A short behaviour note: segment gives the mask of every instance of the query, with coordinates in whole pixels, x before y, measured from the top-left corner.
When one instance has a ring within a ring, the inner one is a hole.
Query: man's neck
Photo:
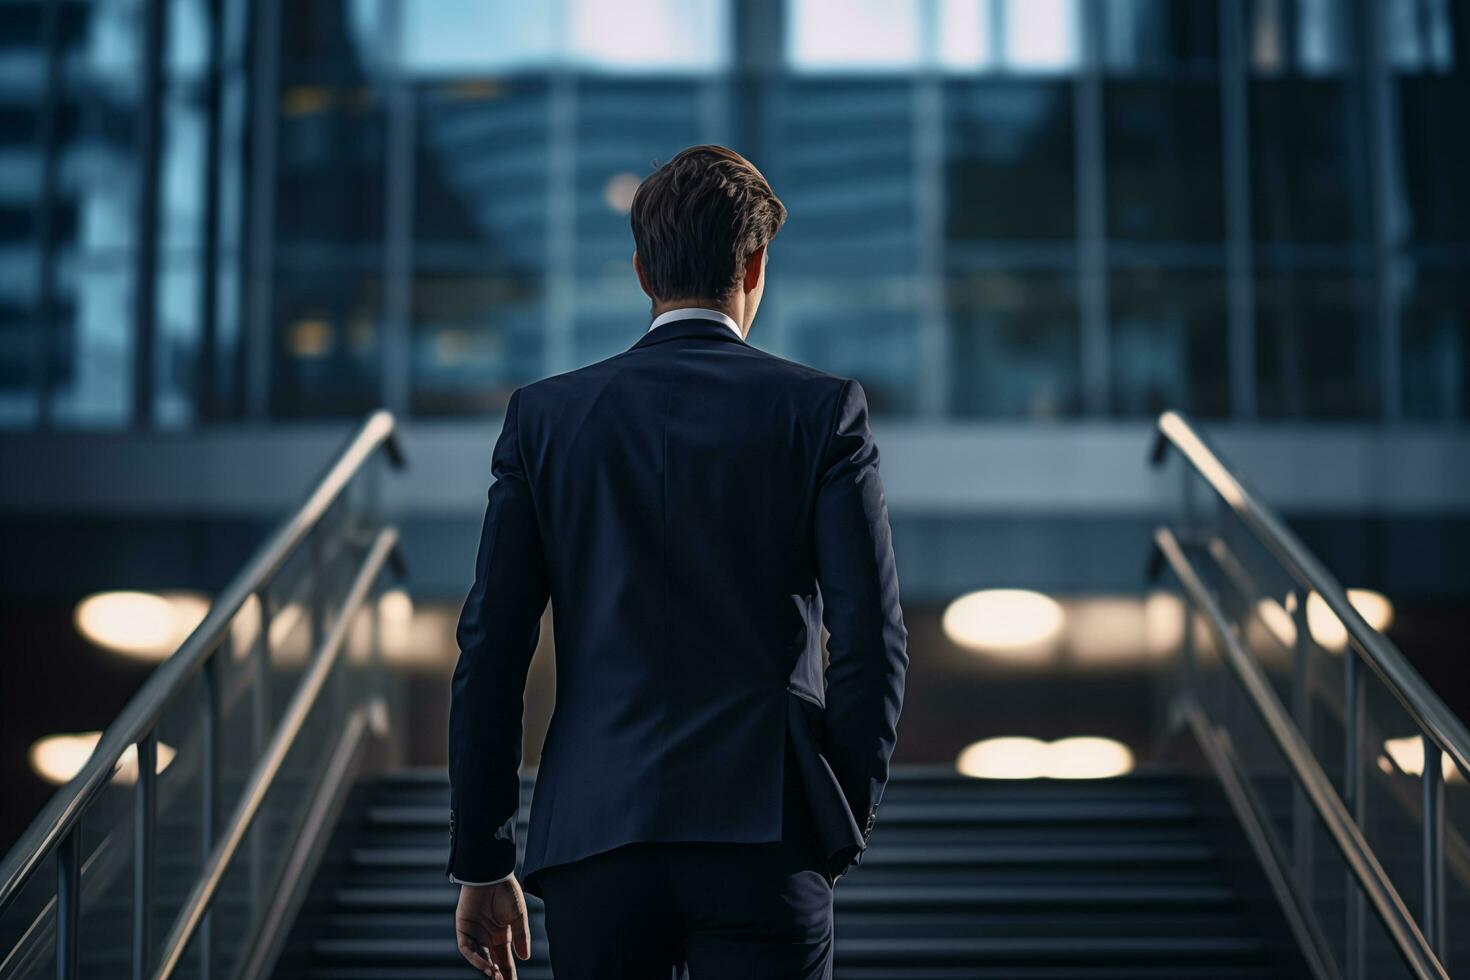
[[[696,308],[713,310],[722,313],[735,322],[742,337],[747,334],[747,327],[744,321],[744,296],[738,295],[732,299],[724,301],[701,299],[682,299],[653,304],[652,314],[655,319],[664,314],[675,310]]]

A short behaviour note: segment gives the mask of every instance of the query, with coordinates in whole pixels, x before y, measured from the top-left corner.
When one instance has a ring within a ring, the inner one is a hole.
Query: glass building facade
[[[248,420],[354,415],[379,404],[418,419],[494,414],[514,387],[619,351],[635,339],[649,307],[631,274],[627,210],[633,189],[652,166],[692,142],[724,142],[739,148],[763,168],[792,215],[772,247],[768,296],[753,341],[775,352],[862,380],[878,415],[942,423],[1141,418],[1168,406],[1222,419],[1463,422],[1470,412],[1470,140],[1470,0],[580,0],[0,0],[0,428],[189,428]]]

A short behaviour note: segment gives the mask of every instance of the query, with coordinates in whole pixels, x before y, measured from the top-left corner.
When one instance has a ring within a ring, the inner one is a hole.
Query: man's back
[[[762,353],[712,320],[688,320],[659,327],[624,355],[524,389],[519,400],[519,436],[548,564],[557,654],[557,703],[542,758],[526,858],[527,871],[639,840],[761,841],[778,839],[789,691],[817,703],[824,701],[813,516],[821,465],[845,388],[844,381]]]
[[[727,149],[697,146],[676,158],[641,187],[633,211],[641,253],[662,257],[652,274],[634,260],[643,287],[667,307],[630,349],[605,361],[524,387],[512,395],[492,459],[493,476],[472,586],[460,619],[449,736],[451,795],[449,875],[464,884],[457,919],[465,957],[487,973],[509,973],[508,943],[528,944],[514,838],[524,683],[542,612],[552,603],[557,665],[556,703],[538,771],[521,873],[527,890],[543,896],[558,979],[653,975],[686,961],[694,975],[822,976],[831,966],[831,884],[862,855],[888,775],[908,658],[888,522],[862,387],[759,351],[744,341],[763,289],[765,244],[784,213],[757,170]],[[667,296],[721,296],[719,307],[661,300]],[[641,204],[650,184],[664,214]]]

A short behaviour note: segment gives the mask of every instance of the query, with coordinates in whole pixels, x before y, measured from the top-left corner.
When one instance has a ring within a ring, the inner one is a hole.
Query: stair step
[[[1106,887],[1039,885],[1010,885],[1006,886],[926,884],[869,887],[856,874],[851,882],[844,880],[834,891],[834,906],[839,910],[885,908],[942,909],[1047,908],[1140,909],[1221,907],[1235,902],[1233,894],[1224,886],[1118,886]],[[423,909],[452,910],[459,892],[448,882],[439,887],[345,888],[334,893],[335,905],[349,909]]]
[[[1166,799],[1133,801],[1117,799],[1046,801],[995,799],[924,801],[909,802],[900,798],[886,800],[880,808],[882,828],[942,825],[1045,825],[1074,823],[1089,827],[1113,824],[1193,823],[1198,817],[1197,810],[1188,802]],[[418,803],[379,803],[368,808],[365,815],[369,825],[387,825],[397,828],[447,829],[448,808]]]
[[[1247,937],[1094,937],[1048,936],[1029,938],[995,937],[925,937],[849,938],[836,943],[835,962],[874,965],[891,962],[897,969],[910,964],[972,962],[998,962],[1056,963],[1074,961],[1170,962],[1189,958],[1232,959],[1256,959],[1264,952],[1258,940]],[[451,935],[443,938],[382,938],[318,939],[313,945],[316,954],[342,962],[436,962],[454,966],[463,962]]]
[[[1276,975],[1267,969],[1257,966],[1198,964],[1158,966],[1139,965],[1094,967],[1073,965],[1064,967],[1011,965],[998,967],[976,966],[953,967],[939,966],[909,966],[899,974],[887,967],[844,966],[836,972],[836,980],[894,980],[899,975],[904,980],[1272,980]],[[442,967],[382,967],[353,966],[317,966],[302,974],[303,980],[444,980],[447,971]],[[549,965],[535,962],[517,964],[517,975],[520,980],[553,980]],[[467,975],[463,970],[454,975]]]
[[[1081,867],[1098,865],[1138,867],[1152,865],[1177,866],[1213,862],[1216,855],[1204,844],[1138,844],[1104,847],[1065,845],[992,845],[960,844],[949,846],[914,844],[882,846],[875,842],[863,857],[862,867],[891,866],[921,867],[938,865],[946,868],[1013,865],[1046,866],[1063,865]],[[385,847],[354,849],[351,855],[353,864],[392,868],[444,868],[448,851],[444,848]]]
[[[836,922],[835,980],[1267,980],[1277,974],[1242,900],[1221,877],[1218,852],[1183,777],[1159,770],[1099,781],[981,781],[959,777],[949,767],[897,768],[880,810],[879,826],[861,864],[834,891]],[[467,973],[452,940],[452,915],[458,890],[445,879],[448,792],[443,770],[409,770],[386,777],[359,793],[349,840],[339,842],[340,864],[315,892],[311,916],[298,930],[296,964],[280,980],[420,980]],[[522,980],[549,979],[541,902],[530,898],[534,956],[517,967]],[[525,779],[519,838],[523,840],[532,784]]]

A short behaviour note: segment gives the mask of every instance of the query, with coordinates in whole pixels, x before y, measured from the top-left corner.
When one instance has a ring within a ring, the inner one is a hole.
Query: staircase
[[[1161,770],[1090,782],[966,780],[942,769],[897,769],[863,866],[841,880],[835,890],[837,980],[966,980],[1066,978],[1245,980],[1278,976],[1245,907],[1220,874],[1218,858],[1182,777]],[[439,771],[405,771],[366,786],[343,822],[276,975],[287,980],[412,980],[474,974],[461,960],[451,935],[455,890],[444,878],[448,785]],[[519,966],[520,977],[550,977],[539,901],[532,899],[533,959]]]

